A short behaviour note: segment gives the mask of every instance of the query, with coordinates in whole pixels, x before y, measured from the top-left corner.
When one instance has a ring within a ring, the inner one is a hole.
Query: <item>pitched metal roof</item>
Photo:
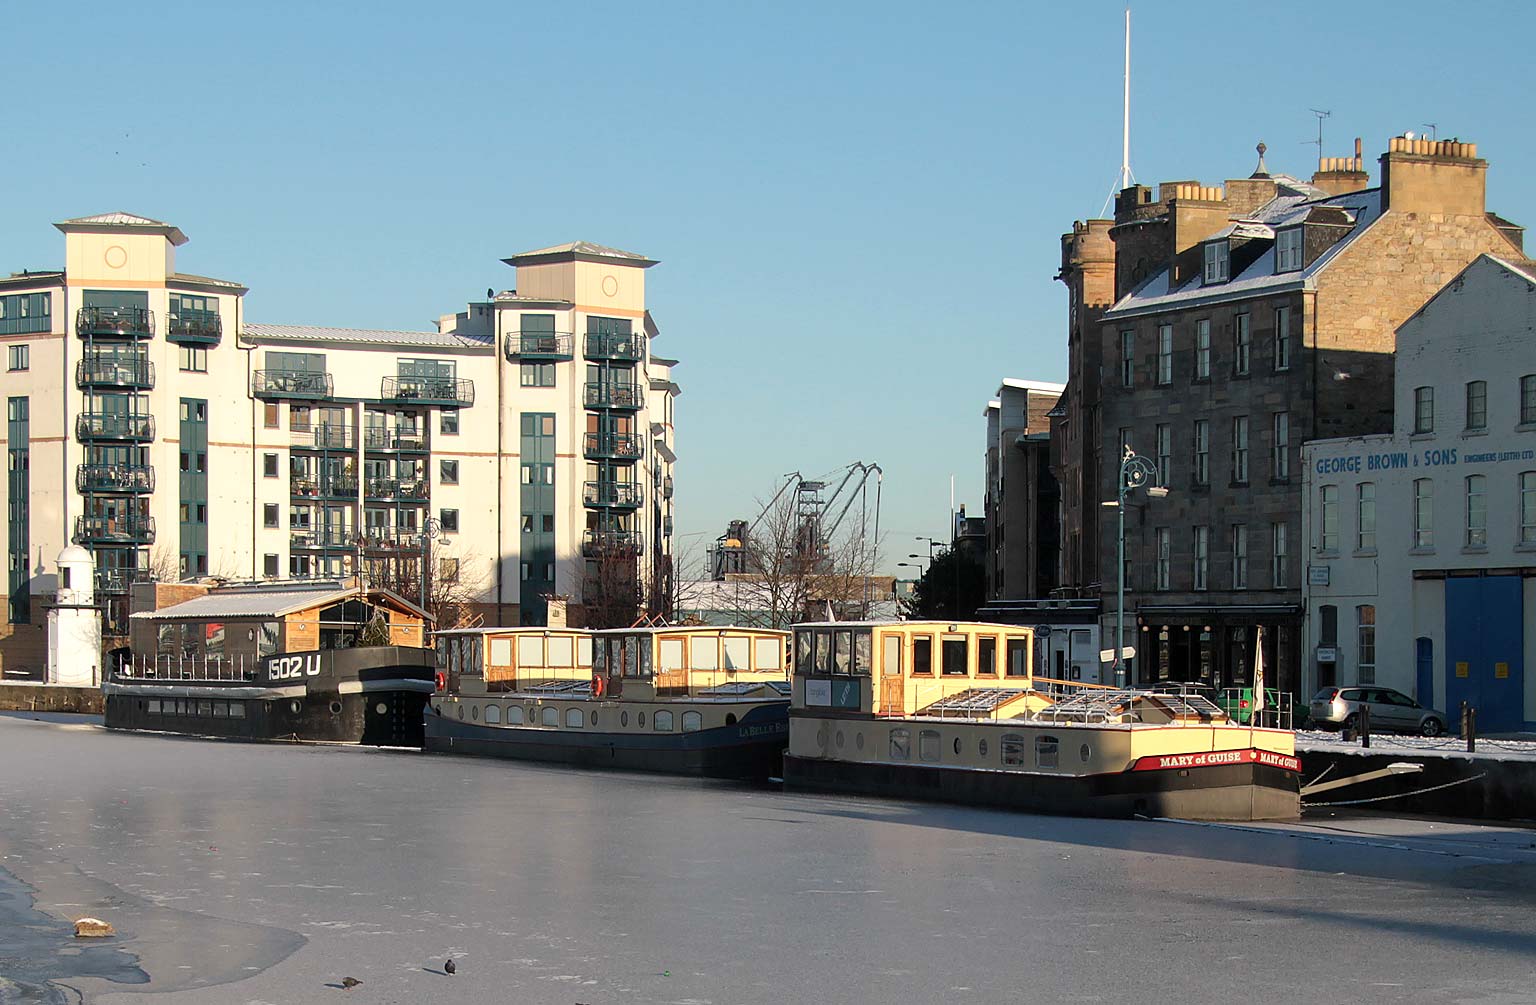
[[[124,212],[119,211],[65,220],[55,224],[56,228],[67,234],[71,229],[78,229],[104,226],[145,229],[160,231],[174,245],[179,246],[187,242],[186,236],[175,226],[165,222]]]
[[[494,338],[487,336],[475,336],[434,332],[398,331],[292,325],[245,324],[241,333],[245,337],[262,342],[336,342],[369,345],[384,348],[404,346],[434,348],[481,348],[494,346]]]
[[[160,609],[135,613],[130,617],[146,621],[243,619],[277,617],[359,596],[357,589],[340,587],[333,582],[306,587],[277,588],[259,586],[218,589],[205,595]],[[366,591],[367,598],[375,601],[386,598],[401,608],[426,618],[426,612],[412,603],[386,590],[374,589]]]
[[[569,255],[576,257],[605,258],[648,267],[657,263],[646,256],[585,241],[578,241],[516,254],[502,260],[507,264],[515,266],[521,262],[535,259]]]

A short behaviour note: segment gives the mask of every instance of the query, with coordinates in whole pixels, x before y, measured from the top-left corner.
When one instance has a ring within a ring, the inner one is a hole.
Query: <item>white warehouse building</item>
[[[1479,732],[1536,730],[1536,266],[1482,255],[1397,330],[1394,397],[1395,429],[1391,435],[1312,441],[1302,447],[1306,506],[1303,529],[1309,548],[1304,649],[1309,654],[1304,687],[1374,683],[1394,688],[1447,713],[1454,730],[1462,701],[1477,708]]]
[[[646,257],[582,242],[511,256],[519,287],[443,317],[436,331],[382,331],[248,323],[242,284],[177,272],[176,254],[186,237],[172,225],[122,212],[65,221],[65,268],[0,277],[0,339],[5,345],[8,546],[7,623],[0,632],[0,664],[11,678],[40,670],[46,641],[40,604],[57,586],[43,559],[74,543],[92,552],[110,634],[123,623],[130,583],[211,575],[235,579],[333,577],[360,570],[416,599],[425,563],[430,597],[449,584],[459,611],[489,624],[544,623],[548,598],[568,599],[576,621],[591,577],[627,568],[644,600],[667,595],[671,573],[674,362],[649,352],[657,332],[645,305]]]

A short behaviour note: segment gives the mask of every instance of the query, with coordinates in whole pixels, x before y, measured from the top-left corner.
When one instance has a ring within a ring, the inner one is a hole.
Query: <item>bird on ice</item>
[[[362,984],[361,980],[348,976],[342,978],[340,983],[344,989],[349,991]]]
[[[456,973],[456,965],[451,957],[444,962],[444,969],[445,973],[452,975]]]

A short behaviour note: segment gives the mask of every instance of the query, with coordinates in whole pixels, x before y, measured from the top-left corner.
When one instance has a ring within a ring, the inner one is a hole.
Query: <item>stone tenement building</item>
[[[1127,447],[1155,462],[1170,495],[1157,500],[1135,492],[1126,515],[1127,623],[1139,680],[1186,679],[1233,687],[1251,681],[1255,630],[1263,626],[1268,682],[1293,691],[1301,684],[1301,582],[1311,558],[1301,532],[1299,445],[1306,440],[1390,431],[1392,425],[1394,330],[1480,253],[1523,259],[1521,229],[1485,210],[1486,169],[1473,144],[1394,137],[1380,159],[1381,185],[1371,188],[1360,155],[1323,159],[1310,182],[1265,171],[1262,144],[1255,174],[1214,188],[1189,181],[1126,188],[1117,197],[1115,222],[1089,221],[1064,240],[1063,278],[1070,288],[1079,348],[1058,433],[1063,494],[1079,511],[1068,523],[1068,536],[1098,523],[1096,564],[1068,555],[1069,584],[1087,589],[1096,573],[1107,633],[1114,627],[1116,524],[1096,517],[1101,501],[1115,499],[1120,458]],[[1091,333],[1083,325],[1106,268],[1101,233],[1113,243],[1114,304],[1099,316],[1098,367],[1089,364]]]
[[[1046,597],[1056,585],[1059,561],[1059,493],[1050,468],[1050,418],[1064,388],[1059,384],[1006,377],[986,409],[987,428],[985,526],[987,535],[985,560],[988,600],[1036,598]]]

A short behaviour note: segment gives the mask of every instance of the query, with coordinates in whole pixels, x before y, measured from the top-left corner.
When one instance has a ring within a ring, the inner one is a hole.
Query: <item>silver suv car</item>
[[[1437,737],[1445,732],[1446,716],[1439,711],[1423,707],[1406,695],[1393,689],[1374,686],[1324,687],[1311,700],[1309,708],[1311,721],[1322,729],[1356,728],[1361,705],[1368,705],[1370,723],[1373,730],[1393,731]]]

